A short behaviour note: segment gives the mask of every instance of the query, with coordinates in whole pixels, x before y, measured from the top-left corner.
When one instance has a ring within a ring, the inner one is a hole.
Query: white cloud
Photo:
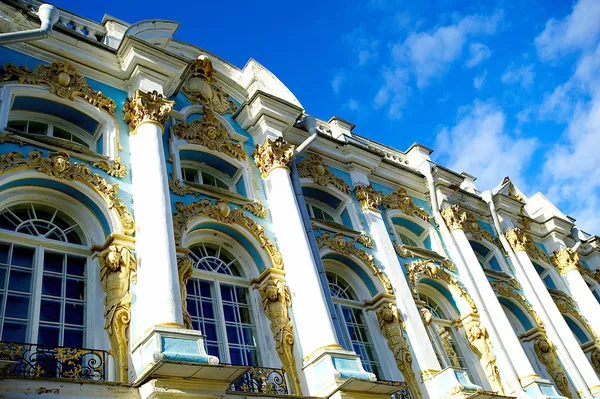
[[[551,19],[547,21],[544,31],[535,39],[535,44],[539,55],[542,60],[550,60],[555,59],[562,55],[568,54],[577,51],[593,48],[600,34],[600,1],[596,0],[579,0],[574,6],[571,14],[561,20]]]
[[[379,55],[379,50],[380,44],[379,40],[373,38],[366,33],[365,29],[359,27],[351,31],[345,38],[353,52],[355,53],[358,59],[358,66],[366,66],[371,60],[376,59]]]
[[[487,75],[487,68],[482,74],[473,78],[473,82],[474,88],[476,88],[478,90],[481,88]]]
[[[333,78],[331,84],[332,89],[335,94],[339,94],[342,85],[345,80],[345,75],[341,73],[336,73]]]
[[[533,65],[525,65],[518,67],[514,64],[511,64],[503,74],[501,77],[501,82],[507,85],[519,84],[521,87],[526,88],[531,87],[534,81],[535,75],[533,69]]]
[[[358,101],[352,98],[348,100],[347,107],[351,110],[357,110],[359,109],[359,105]]]
[[[466,68],[472,68],[480,64],[490,57],[491,51],[487,46],[482,43],[477,42],[469,44],[469,57],[465,64]]]
[[[409,84],[409,72],[405,69],[397,68],[393,70],[387,69],[383,71],[384,84],[380,89],[374,99],[374,104],[376,108],[381,108],[389,103],[388,116],[391,119],[400,119],[402,116],[402,111],[406,103],[408,97],[411,91]]]
[[[484,190],[493,188],[501,182],[502,178],[508,175],[520,188],[527,188],[523,176],[524,171],[538,145],[536,138],[518,138],[506,131],[505,127],[506,117],[505,113],[492,102],[475,101],[474,103],[459,110],[457,124],[450,128],[444,126],[437,134],[434,148],[438,149],[438,155],[441,159],[442,163],[454,170],[467,172],[477,177],[477,184],[480,189]]]

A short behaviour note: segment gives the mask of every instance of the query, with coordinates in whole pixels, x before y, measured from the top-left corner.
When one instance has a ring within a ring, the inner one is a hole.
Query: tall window
[[[470,240],[471,246],[481,266],[485,269],[491,269],[496,271],[503,272],[502,268],[499,263],[493,251],[487,247],[478,242]]]
[[[199,330],[206,336],[205,340],[207,351],[210,355],[217,356],[224,363],[253,366],[258,365],[258,349],[255,329],[252,316],[247,279],[244,278],[239,260],[223,247],[215,244],[203,243],[191,248],[191,255],[195,261],[195,274],[189,279],[187,287],[187,309],[192,319],[193,328]]]
[[[81,255],[87,251],[86,241],[80,226],[65,214],[57,209],[46,205],[28,203],[16,205],[3,209],[0,213],[0,229],[7,233],[0,240],[0,333],[2,341],[35,343],[53,346],[83,347],[84,343],[86,302],[85,294],[86,274],[86,256]],[[27,244],[21,244],[23,235],[31,236]]]
[[[327,273],[327,277],[330,291],[334,301],[335,308],[338,318],[344,324],[339,327],[343,347],[348,350],[354,350],[359,356],[365,370],[372,373],[380,377],[380,364],[377,358],[374,346],[366,324],[364,308],[354,291],[347,282],[337,275],[332,273]]]
[[[554,289],[558,289],[558,288],[552,276],[551,270],[543,267],[536,263],[533,263],[534,266],[537,272],[547,288]]]
[[[323,204],[321,204],[316,201],[307,201],[306,204],[308,213],[310,216],[312,218],[320,220],[336,222],[340,223],[340,219],[337,216],[335,212]]]

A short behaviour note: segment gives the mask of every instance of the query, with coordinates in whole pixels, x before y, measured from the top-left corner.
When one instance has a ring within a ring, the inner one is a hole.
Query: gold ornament
[[[420,218],[425,221],[429,221],[430,217],[428,213],[422,208],[417,206],[414,201],[413,198],[408,195],[407,191],[403,188],[399,188],[390,194],[383,197],[382,204],[384,208],[395,209],[399,209],[405,214],[409,216],[416,216]]]
[[[289,170],[294,154],[294,146],[288,143],[283,138],[279,137],[276,140],[266,139],[262,145],[256,145],[253,154],[254,160],[261,173],[261,178],[266,178],[273,169],[278,168],[285,168]]]
[[[91,163],[93,167],[96,167],[106,172],[108,175],[116,177],[121,178],[125,177],[127,173],[127,166],[121,163],[120,158],[117,158],[114,162],[110,163],[106,161],[100,161]]]
[[[367,248],[373,249],[372,248],[374,247],[374,243],[372,237],[365,233],[361,233],[360,235],[355,238],[355,241],[361,244]]]
[[[190,315],[187,309],[187,284],[193,272],[193,268],[194,264],[193,260],[188,256],[182,256],[177,259],[178,272],[180,289],[180,293],[182,304],[182,309],[183,323],[186,329],[193,329],[192,320]]]
[[[233,143],[226,129],[209,109],[205,109],[203,118],[192,121],[188,123],[179,123],[173,126],[173,133],[180,139],[185,140],[189,143],[204,146],[211,150],[220,152],[230,157],[241,161],[246,159],[246,154],[241,144]]]
[[[561,366],[558,361],[558,356],[553,345],[544,333],[535,339],[534,344],[534,349],[537,356],[541,363],[545,366],[548,373],[554,381],[556,386],[562,395],[568,398],[572,398],[568,388],[568,380]]]
[[[127,330],[131,320],[131,282],[136,282],[137,271],[135,258],[129,248],[119,245],[113,244],[97,255],[100,263],[100,273],[101,283],[106,295],[104,299],[105,311],[105,329],[108,333],[111,344],[111,351],[115,359],[116,367],[116,380],[122,382],[128,382],[128,358],[129,354]]]
[[[250,203],[248,203],[242,206],[243,209],[248,211],[254,215],[260,218],[266,218],[268,214],[268,210],[267,209],[264,205],[257,201]]]
[[[476,353],[485,372],[486,376],[494,391],[503,395],[504,391],[500,377],[500,373],[496,363],[496,358],[491,349],[491,343],[486,329],[477,321],[471,321],[466,327],[466,336],[470,346],[474,353]]]
[[[494,237],[484,229],[481,226],[474,217],[472,213],[462,208],[458,205],[452,205],[445,208],[441,213],[442,216],[448,228],[452,231],[459,229],[463,230],[466,233],[470,233],[475,240],[485,240],[494,244],[496,243]]]
[[[312,178],[315,184],[326,186],[330,184],[346,194],[350,194],[350,187],[342,178],[336,177],[324,163],[322,158],[314,153],[301,160],[297,165],[298,175],[301,178]]]
[[[496,280],[489,282],[496,295],[499,296],[504,297],[508,299],[512,299],[519,303],[530,315],[532,317],[539,328],[543,328],[543,322],[530,304],[525,297],[518,292],[512,288],[520,289],[520,285],[515,279],[508,281]],[[518,283],[518,288],[513,286]]]
[[[356,185],[354,189],[357,198],[360,203],[363,210],[378,210],[378,207],[381,205],[383,197],[383,193],[375,190],[372,185],[367,186],[363,185]]]
[[[209,58],[202,54],[193,62],[189,71],[184,79],[181,91],[188,100],[192,103],[200,103],[204,105],[204,110],[209,109],[220,114],[228,113],[233,114],[238,108],[234,101],[229,100],[229,94],[216,85],[216,80],[213,75],[215,71]]]
[[[156,91],[150,92],[144,92],[137,89],[133,96],[126,99],[123,109],[125,122],[129,124],[131,130],[131,134],[135,134],[137,127],[142,123],[150,121],[160,124],[163,129],[171,113],[174,102],[166,99]]]
[[[555,251],[551,257],[551,260],[561,275],[565,275],[569,272],[575,270],[579,270],[582,266],[580,262],[579,255],[574,251],[569,248],[565,248],[559,251]]]
[[[532,259],[542,261],[551,264],[550,258],[537,246],[530,235],[523,230],[519,228],[514,228],[504,234],[514,252],[518,252],[523,251],[527,253]]]
[[[113,115],[116,107],[115,101],[107,97],[99,91],[92,90],[83,76],[70,64],[63,62],[54,62],[49,65],[39,65],[32,71],[25,66],[17,67],[11,63],[6,63],[3,68],[4,72],[3,81],[16,80],[20,83],[38,85],[42,84],[49,86],[50,93],[54,94],[61,98],[72,100],[80,97],[97,108],[106,110]]]

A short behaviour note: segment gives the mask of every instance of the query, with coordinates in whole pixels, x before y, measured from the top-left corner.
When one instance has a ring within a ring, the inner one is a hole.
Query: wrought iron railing
[[[289,393],[284,371],[280,369],[260,368],[251,368],[237,380],[229,386],[228,391],[241,392],[248,392],[270,394],[280,394],[285,395]]]
[[[3,371],[3,376],[38,377],[48,377],[93,380],[107,380],[107,368],[108,352],[103,350],[48,346],[32,344],[9,342],[0,342],[0,359],[13,361],[14,363]]]

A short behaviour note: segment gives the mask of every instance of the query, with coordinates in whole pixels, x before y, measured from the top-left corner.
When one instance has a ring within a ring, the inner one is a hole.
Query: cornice
[[[280,122],[288,128],[294,125],[295,121],[303,114],[303,109],[295,105],[263,91],[257,90],[251,98],[244,102],[239,109],[234,115],[234,117],[242,129],[248,130],[258,122],[262,117],[266,116],[274,119]]]

